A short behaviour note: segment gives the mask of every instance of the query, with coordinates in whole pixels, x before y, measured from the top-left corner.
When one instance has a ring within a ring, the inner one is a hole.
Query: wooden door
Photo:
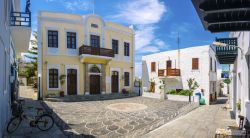
[[[90,75],[90,94],[100,94],[101,93],[100,90],[100,76],[98,75]]]
[[[68,69],[67,72],[67,91],[68,95],[76,95],[77,93],[77,70],[75,69]]]
[[[170,60],[167,61],[167,65],[166,69],[171,69],[172,67],[172,61]]]
[[[111,81],[112,87],[112,93],[118,93],[119,89],[118,85],[119,87],[119,72],[115,71],[112,72],[112,78],[111,76],[112,80],[111,78],[112,83]]]

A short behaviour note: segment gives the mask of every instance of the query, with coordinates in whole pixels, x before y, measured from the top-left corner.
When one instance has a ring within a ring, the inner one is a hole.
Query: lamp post
[[[238,48],[241,52],[241,59],[243,59],[244,51],[242,48],[234,45],[231,45],[219,42],[213,42],[212,45],[218,47],[231,47]]]

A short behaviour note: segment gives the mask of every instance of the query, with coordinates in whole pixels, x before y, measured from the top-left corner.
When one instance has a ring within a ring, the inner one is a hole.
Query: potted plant
[[[191,78],[187,80],[189,89],[189,102],[191,102],[191,95],[193,95],[194,90],[198,88],[199,86],[199,84],[198,84],[196,80],[195,82],[195,78]]]
[[[62,74],[62,76],[61,74],[59,78],[62,89],[59,93],[60,97],[64,97],[64,93],[63,86],[65,82],[66,75]]]
[[[165,89],[164,81],[162,80],[160,80],[159,83],[160,83],[159,87],[160,91],[160,98],[163,100],[166,98]]]
[[[238,112],[239,114],[241,110],[241,100],[240,98],[236,104]]]
[[[149,83],[150,81],[150,92],[153,92],[154,94],[155,90],[155,83],[154,79],[150,79]]]
[[[124,94],[128,94],[129,93],[124,87],[122,90],[123,95]]]

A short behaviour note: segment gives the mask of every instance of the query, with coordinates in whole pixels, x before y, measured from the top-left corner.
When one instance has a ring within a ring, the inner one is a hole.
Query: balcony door
[[[100,48],[100,36],[96,35],[90,35],[90,46]]]
[[[67,69],[67,94],[70,95],[76,95],[77,93],[77,70],[75,69]]]
[[[112,85],[112,93],[118,93],[119,89],[119,72],[115,71],[112,72],[112,78],[111,76],[112,80],[111,81],[113,82],[111,83]]]

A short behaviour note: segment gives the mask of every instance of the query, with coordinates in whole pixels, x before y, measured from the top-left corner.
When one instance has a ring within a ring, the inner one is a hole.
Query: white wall
[[[230,88],[230,92],[232,99],[231,103],[233,107],[233,110],[236,111],[236,104],[239,100],[240,98],[241,102],[241,110],[240,114],[247,116],[248,119],[250,119],[250,114],[249,95],[249,67],[248,69],[249,58],[250,32],[233,32],[235,33],[230,33],[230,37],[234,37],[238,38],[238,45],[243,51],[238,50],[238,56],[234,64],[235,65],[231,65],[231,72],[232,72],[231,76],[233,80],[232,81]]]
[[[9,27],[9,21],[8,23],[9,18],[11,1],[7,0],[6,1],[8,2],[9,8],[3,8],[5,7],[4,0],[0,0],[0,65],[1,63],[0,72],[0,137],[2,137],[8,120],[11,116],[10,115],[10,70],[10,63],[12,59],[12,58],[9,57],[13,56],[11,53],[11,39]],[[6,9],[7,11],[7,12],[5,11]]]
[[[191,78],[195,78],[195,80],[199,83],[200,87],[195,91],[199,91],[202,87],[205,91],[206,104],[209,100],[209,81],[217,81],[217,73],[214,71],[210,71],[209,65],[210,61],[210,57],[212,57],[215,61],[215,54],[213,50],[211,49],[209,45],[204,45],[206,46],[201,46],[193,47],[182,49],[180,51],[180,61],[181,77],[179,82],[177,86],[169,88],[172,89],[188,89],[187,80],[187,79]],[[172,59],[172,68],[175,68],[175,59],[176,61],[176,68],[178,68],[178,57],[177,50],[171,50],[173,51],[168,51],[150,55],[144,56],[142,58],[142,79],[143,87],[149,87],[149,79],[154,78],[156,83],[157,84],[159,80],[158,75],[158,69],[166,69],[166,61],[170,59],[171,61]],[[192,70],[192,58],[199,58],[199,69],[197,70]],[[151,73],[151,62],[156,62],[156,71],[155,73]],[[156,85],[156,92],[159,92],[158,86]],[[219,68],[219,64],[217,62],[217,68]],[[215,67],[213,64],[213,68]]]

